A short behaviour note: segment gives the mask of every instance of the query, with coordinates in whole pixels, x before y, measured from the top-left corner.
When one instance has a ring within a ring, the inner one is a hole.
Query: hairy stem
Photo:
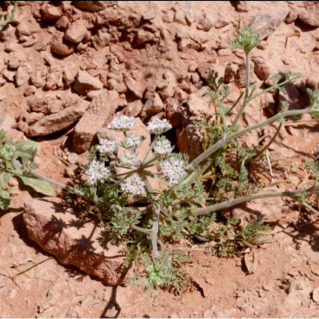
[[[152,244],[153,256],[153,260],[156,261],[160,256],[158,249],[157,240],[158,233],[159,227],[160,207],[154,207],[153,205],[152,209],[153,213],[153,218],[152,235],[151,240]],[[150,193],[150,197],[153,192],[153,191],[151,186],[146,177],[145,179],[145,183],[147,191]]]
[[[245,134],[249,132],[266,126],[276,121],[282,117],[294,116],[309,113],[310,109],[306,108],[307,109],[299,110],[293,110],[280,113],[262,122],[256,124],[252,126],[246,128],[223,139],[220,140],[216,143],[210,147],[198,156],[192,161],[192,164],[199,164],[208,157],[219,149],[226,145],[229,141],[236,139]]]
[[[315,184],[317,185],[315,185],[311,187],[299,190],[292,190],[277,192],[273,192],[257,194],[246,196],[241,197],[226,201],[209,206],[202,208],[198,209],[194,214],[195,216],[206,215],[207,215],[212,212],[232,207],[242,203],[257,199],[265,198],[282,197],[290,197],[294,199],[296,199],[297,195],[302,193],[303,192],[308,192],[313,190],[313,189],[318,187],[319,185]]]
[[[249,101],[249,96],[250,78],[250,52],[246,53],[246,83],[244,96],[244,100],[242,105],[233,123],[233,126],[235,126],[242,115]]]
[[[13,159],[13,163],[20,168],[24,169],[25,170],[34,177],[46,182],[50,183],[63,189],[69,191],[78,195],[82,197],[85,197],[85,193],[73,187],[63,183],[56,181],[37,172],[33,170],[32,171],[28,171],[28,169],[23,165],[19,162],[17,160]],[[94,203],[97,203],[98,201],[97,197],[93,199]]]

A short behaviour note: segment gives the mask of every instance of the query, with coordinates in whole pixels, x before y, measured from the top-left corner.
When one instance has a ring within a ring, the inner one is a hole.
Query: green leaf
[[[10,195],[12,191],[12,188],[8,188],[4,189],[5,185],[6,186],[9,179],[12,175],[10,173],[2,172],[0,175],[0,209],[2,210],[6,210],[9,205],[11,200]]]
[[[33,162],[36,155],[40,148],[39,144],[33,141],[29,140],[23,140],[16,144],[16,148],[15,157],[16,159],[20,158],[25,166],[27,166],[29,162]]]
[[[40,180],[34,177],[18,176],[24,184],[24,185],[32,187],[34,190],[45,195],[49,195],[50,196],[54,195],[54,193],[53,189],[49,183],[45,181]]]

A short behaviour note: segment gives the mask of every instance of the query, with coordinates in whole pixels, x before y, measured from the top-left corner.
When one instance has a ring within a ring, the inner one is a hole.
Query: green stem
[[[143,159],[142,164],[144,164],[148,156],[156,142],[159,136],[160,135],[155,135],[155,137],[149,148],[146,153]]]

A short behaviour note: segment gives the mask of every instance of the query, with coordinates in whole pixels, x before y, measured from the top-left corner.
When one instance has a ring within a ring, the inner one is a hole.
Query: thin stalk
[[[157,134],[151,144],[145,155],[143,159],[142,164],[144,164],[148,156],[156,142],[159,136],[158,134]]]
[[[317,188],[319,185],[317,184],[313,186],[311,186],[311,187],[299,190],[288,191],[274,192],[257,194],[236,198],[230,201],[226,201],[202,208],[198,209],[194,214],[196,216],[207,215],[212,212],[232,207],[245,202],[251,201],[257,199],[265,198],[282,197],[290,197],[294,199],[296,199],[297,195],[303,192],[308,192],[313,190],[314,186]]]
[[[159,252],[158,251],[157,239],[159,227],[160,208],[158,206],[157,208],[153,207],[152,206],[153,216],[152,236],[151,238],[153,254],[153,260],[156,261],[160,256]],[[145,177],[145,183],[147,191],[151,194],[153,193],[152,187],[151,186],[147,179]]]
[[[281,122],[277,129],[274,135],[266,145],[264,145],[252,159],[247,161],[247,163],[251,162],[255,162],[265,150],[269,148],[269,147],[274,141],[278,135],[283,124]]]
[[[242,115],[249,101],[249,96],[250,78],[250,52],[246,53],[246,83],[244,97],[244,101],[232,125],[235,126]]]
[[[230,141],[239,137],[249,132],[266,126],[276,121],[282,117],[294,116],[309,113],[309,108],[305,108],[307,109],[299,110],[294,110],[288,111],[281,113],[279,113],[272,117],[262,122],[256,124],[252,126],[246,128],[229,136],[225,138],[220,140],[194,159],[191,164],[199,164],[208,157],[216,151],[221,148],[225,145]]]
[[[73,187],[60,182],[56,181],[37,172],[33,170],[29,171],[28,170],[26,167],[19,162],[17,160],[13,159],[13,164],[24,170],[28,171],[30,175],[31,175],[43,181],[50,183],[63,189],[69,191],[78,195],[82,197],[85,197],[85,193]],[[93,199],[94,203],[97,203],[98,201],[97,197]]]
[[[226,115],[227,115],[232,112],[232,111],[237,105],[242,97],[244,93],[245,92],[241,92],[241,93],[236,101],[233,105],[225,114]]]

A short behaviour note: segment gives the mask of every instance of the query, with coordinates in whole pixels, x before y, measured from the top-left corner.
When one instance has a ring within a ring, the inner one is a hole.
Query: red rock
[[[86,21],[84,20],[77,20],[71,24],[68,28],[65,34],[65,39],[73,43],[80,43],[86,35],[87,31],[86,25]]]
[[[15,77],[15,81],[17,86],[21,86],[26,83],[27,83],[30,78],[30,75],[32,70],[30,64],[26,63],[21,63],[18,68]]]
[[[88,106],[88,101],[80,101],[77,105],[71,106],[57,113],[46,116],[41,119],[31,126],[27,132],[26,135],[30,137],[43,136],[51,134],[62,130],[67,129],[75,123],[85,112]]]
[[[51,52],[61,56],[67,56],[73,53],[74,51],[74,45],[70,43],[65,42],[61,37],[56,37],[53,41],[51,45]]]
[[[16,123],[15,119],[11,114],[7,113],[6,113],[0,116],[0,131],[3,130],[6,132],[10,130]]]
[[[62,14],[61,8],[59,7],[48,4],[46,4],[41,8],[42,18],[44,20],[49,21],[56,20],[60,18]]]
[[[73,85],[73,89],[78,93],[84,95],[90,90],[98,90],[103,88],[103,84],[102,83],[99,79],[92,76],[87,72],[86,71],[82,71],[80,70]]]
[[[89,150],[94,140],[99,129],[101,129],[106,122],[110,122],[116,110],[119,105],[119,95],[116,91],[112,91],[104,90],[97,98],[93,100],[88,109],[84,115],[80,120],[75,127],[73,135],[73,147],[77,153],[82,153]]]
[[[85,10],[93,12],[97,12],[103,10],[108,7],[110,7],[116,5],[117,1],[73,1],[73,4],[79,8]]]
[[[128,269],[123,265],[124,257],[121,253],[121,247],[111,245],[106,239],[103,234],[104,228],[96,225],[92,222],[85,222],[76,219],[74,212],[49,198],[44,200],[38,200],[34,199],[25,203],[23,218],[29,237],[34,241],[43,249],[56,257],[62,264],[75,266],[87,274],[99,278],[106,285],[113,286],[122,284],[126,281],[128,273]],[[102,246],[101,241],[104,237],[105,241]]]

